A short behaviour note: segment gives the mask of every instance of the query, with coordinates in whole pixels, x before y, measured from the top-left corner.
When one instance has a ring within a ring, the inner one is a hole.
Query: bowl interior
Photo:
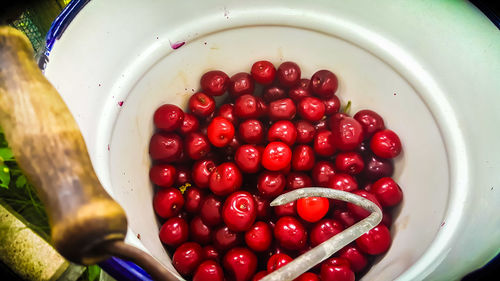
[[[220,30],[194,39],[187,44],[173,51],[167,48],[156,50],[163,53],[144,70],[128,77],[130,87],[120,89],[123,102],[119,114],[109,118],[115,118],[110,141],[109,173],[113,195],[126,210],[131,229],[140,236],[145,247],[166,266],[171,262],[158,237],[159,224],[152,207],[153,188],[147,175],[151,163],[148,152],[149,139],[154,131],[152,117],[156,108],[165,103],[173,103],[185,108],[189,96],[198,89],[200,76],[208,70],[219,69],[231,75],[241,71],[248,71],[254,61],[262,59],[270,60],[277,66],[283,61],[291,60],[298,63],[302,70],[302,76],[308,78],[318,69],[329,69],[339,77],[339,89],[337,94],[344,105],[349,99],[352,103],[351,114],[361,109],[371,109],[379,113],[384,119],[387,127],[397,132],[402,140],[404,152],[396,161],[396,169],[394,177],[404,191],[404,201],[396,212],[392,229],[393,243],[386,255],[379,259],[363,279],[368,280],[385,280],[394,279],[411,266],[426,250],[433,240],[441,226],[449,194],[449,169],[445,146],[436,121],[421,95],[409,82],[419,77],[406,77],[399,73],[389,64],[363,48],[340,38],[311,30],[282,26],[252,26]]]

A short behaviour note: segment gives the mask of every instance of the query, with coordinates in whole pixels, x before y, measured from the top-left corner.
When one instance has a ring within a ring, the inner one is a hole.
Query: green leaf
[[[11,149],[7,147],[2,147],[4,148],[0,148],[0,156],[1,160],[5,161],[14,159],[13,158],[13,154]]]
[[[23,175],[19,175],[21,176],[17,177],[15,184],[17,188],[21,188],[25,186],[27,182],[27,180],[25,176]]]
[[[0,187],[8,189],[9,187],[10,182],[11,178],[10,173],[10,169],[5,165],[0,165]]]
[[[92,265],[87,267],[88,275],[88,280],[90,281],[94,281],[98,279],[101,271],[100,267],[96,265]]]

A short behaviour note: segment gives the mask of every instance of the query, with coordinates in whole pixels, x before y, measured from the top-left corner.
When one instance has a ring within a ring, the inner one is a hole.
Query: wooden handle
[[[114,240],[123,240],[127,230],[127,223],[124,211],[103,189],[92,167],[84,141],[76,122],[58,93],[42,74],[33,58],[33,51],[27,38],[20,32],[12,28],[0,26],[0,124],[19,164],[36,189],[48,212],[52,233],[52,243],[63,256],[74,262],[91,265],[108,257],[101,248],[104,243]]]

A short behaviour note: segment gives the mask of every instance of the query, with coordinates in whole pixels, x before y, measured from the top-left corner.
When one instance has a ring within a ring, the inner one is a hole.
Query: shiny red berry
[[[286,254],[282,253],[279,253],[272,255],[269,259],[267,263],[267,273],[270,273],[282,267],[287,264],[293,260],[291,257]]]
[[[264,171],[259,174],[257,181],[257,188],[260,193],[265,197],[274,197],[280,194],[284,190],[286,183],[286,178],[281,172]]]
[[[222,223],[222,203],[221,199],[209,193],[203,200],[201,204],[200,211],[200,216],[204,223],[211,226],[214,226]]]
[[[193,277],[193,281],[208,281],[206,280],[215,281],[224,281],[224,274],[223,270],[219,264],[212,260],[206,260],[199,265],[195,272]]]
[[[297,130],[297,137],[296,142],[299,143],[304,144],[312,142],[316,133],[316,131],[313,125],[309,122],[303,120],[299,120],[295,122],[295,126]]]
[[[333,134],[334,145],[340,150],[345,151],[351,151],[357,148],[361,143],[363,139],[363,128],[358,121],[351,117],[341,117],[336,120],[334,114],[330,119],[330,127]]]
[[[262,252],[268,250],[271,245],[273,238],[272,231],[268,224],[262,221],[258,221],[248,230],[246,231],[244,236],[246,245],[252,250],[258,252]]]
[[[232,76],[230,79],[228,90],[231,97],[236,98],[246,94],[252,95],[254,90],[255,84],[253,79],[251,75],[247,73],[243,72],[241,72]]]
[[[285,216],[280,218],[276,223],[274,230],[274,235],[279,244],[284,248],[290,250],[298,250],[302,249],[306,246],[307,240],[307,233],[305,227],[298,220],[293,217],[289,216]]]
[[[322,281],[355,281],[355,276],[354,272],[350,268],[349,261],[343,258],[332,258],[327,260],[322,264],[321,269],[320,277]]]
[[[378,157],[374,155],[369,155],[365,157],[365,166],[362,175],[365,178],[370,181],[375,181],[383,177],[392,177],[394,170],[394,164],[392,159],[386,159]]]
[[[277,79],[280,85],[281,85],[287,88],[290,88],[298,84],[300,80],[301,76],[301,72],[300,68],[296,63],[287,61],[288,62],[284,62],[278,67],[277,72]]]
[[[291,164],[292,162],[292,169],[295,171],[308,171],[312,169],[315,163],[315,155],[313,150],[310,146],[306,145],[298,145],[293,149]]]
[[[326,218],[321,220],[314,224],[311,230],[310,234],[310,238],[311,246],[315,247],[325,241],[337,234],[343,231],[343,227],[341,223],[333,219]]]
[[[222,117],[214,117],[210,123],[207,129],[207,135],[209,140],[211,144],[217,147],[222,147],[227,145],[232,139],[235,133],[235,129],[232,123],[228,120]]]
[[[347,203],[347,207],[348,209],[353,215],[359,219],[363,219],[369,215],[370,215],[370,211],[367,210],[363,208],[352,203]],[[362,190],[358,190],[351,192],[354,194],[365,198],[373,202],[381,209],[382,209],[382,207],[376,198],[372,193]]]
[[[265,102],[269,103],[273,101],[281,99],[286,98],[286,92],[283,88],[276,85],[271,85],[263,89],[262,97]]]
[[[194,115],[200,118],[206,118],[211,115],[214,111],[216,106],[215,104],[215,100],[210,96],[204,93],[200,92],[193,94],[190,98],[188,102],[188,106],[189,112],[190,112]]]
[[[364,137],[365,139],[369,138],[378,131],[385,129],[385,126],[383,118],[378,114],[375,112],[371,110],[360,110],[352,117],[355,119],[362,125],[364,133]]]
[[[388,229],[385,225],[380,224],[361,236],[357,240],[356,238],[356,243],[360,250],[367,254],[374,255],[378,255],[383,253],[387,251],[391,244],[391,237],[390,233]]]
[[[264,61],[258,61],[253,64],[251,68],[251,74],[253,78],[257,83],[264,84],[264,85],[272,83],[274,81],[276,74],[276,70],[274,66],[271,62],[263,60]]]
[[[235,125],[239,122],[235,114],[234,108],[234,104],[222,104],[218,109],[216,116],[222,117],[226,119]]]
[[[311,272],[308,272],[301,274],[299,277],[294,280],[295,281],[318,281],[320,280],[317,274]]]
[[[260,170],[261,162],[261,154],[259,150],[255,146],[251,145],[241,145],[236,151],[234,156],[234,160],[242,172],[247,173],[255,173]]]
[[[273,207],[275,216],[279,218],[279,217],[290,216],[297,216],[297,201],[291,201],[289,203]]]
[[[271,171],[278,171],[286,168],[290,164],[292,156],[292,151],[287,145],[282,142],[270,142],[265,148],[262,157],[262,163],[263,167]]]
[[[285,99],[276,100],[269,103],[268,115],[271,120],[290,120],[294,118],[297,110],[295,105],[293,101],[289,98],[283,98]]]
[[[348,245],[343,248],[338,252],[338,256],[346,259],[349,261],[351,269],[356,273],[361,271],[366,267],[368,263],[368,259],[367,258],[356,245],[352,244],[354,245]]]
[[[204,157],[209,153],[211,149],[209,141],[205,135],[197,132],[191,133],[186,136],[184,142],[184,146],[185,152],[190,158],[194,160],[198,160]]]
[[[181,156],[183,149],[182,139],[176,134],[172,133],[164,134],[166,133],[155,133],[151,138],[149,146],[149,153],[152,159],[164,161],[169,162],[173,162],[179,160]]]
[[[232,162],[225,162],[218,166],[215,169],[210,176],[209,188],[215,195],[222,196],[228,195],[237,190],[241,187],[242,183],[242,175],[238,167]]]
[[[227,252],[223,259],[223,266],[230,280],[241,281],[247,281],[251,279],[255,273],[257,268],[257,258],[255,254],[246,248],[233,248]]]
[[[190,238],[194,241],[201,244],[201,245],[205,245],[211,242],[211,238],[212,233],[211,231],[211,227],[204,223],[201,217],[197,216],[192,219],[190,223],[189,228]]]
[[[358,184],[355,178],[350,175],[341,173],[335,173],[337,174],[332,175],[329,182],[328,181],[327,187],[334,189],[343,191],[352,192],[358,189]]]
[[[329,199],[322,197],[307,197],[305,198],[301,198],[297,200],[297,212],[302,219],[309,222],[314,222],[318,221],[324,217],[327,213],[329,209]]]
[[[319,155],[325,157],[331,156],[335,153],[336,149],[336,147],[334,141],[335,137],[333,133],[331,131],[327,130],[324,130],[317,132],[313,140],[313,147],[315,152]]]
[[[168,187],[172,186],[175,180],[176,170],[174,166],[165,164],[163,165],[159,164],[161,165],[155,165],[151,167],[149,174],[149,176],[152,182],[157,185],[163,187]]]
[[[188,113],[184,113],[184,117],[183,121],[181,125],[177,130],[180,134],[184,135],[184,136],[190,133],[195,132],[199,129],[200,126],[199,121],[193,114]]]
[[[339,98],[335,95],[330,98],[325,100],[323,100],[324,106],[325,104],[325,115],[329,116],[334,114],[338,112],[340,108],[341,104]]]
[[[237,232],[241,232],[246,231],[252,226],[255,221],[256,217],[256,208],[255,203],[252,196],[249,192],[245,191],[237,191],[228,196],[225,201],[223,207],[222,212],[222,216],[224,223],[228,226],[230,230]]]
[[[338,80],[335,74],[330,71],[326,70],[318,70],[311,78],[311,89],[314,95],[318,96],[322,99],[329,99],[334,95],[337,90],[338,86]]]
[[[176,217],[172,217],[165,222],[160,229],[159,235],[161,242],[171,247],[175,247],[187,241],[188,237],[188,226],[187,222],[183,219]]]
[[[184,193],[185,202],[184,207],[185,210],[190,213],[198,213],[201,207],[201,203],[202,203],[204,196],[204,195],[199,188],[193,187],[189,187]]]
[[[166,132],[172,132],[176,130],[181,127],[184,117],[184,113],[181,108],[175,105],[171,104],[166,104],[159,107],[155,112],[153,118],[155,126],[160,129]]]
[[[241,140],[245,143],[254,144],[258,144],[264,141],[264,129],[262,124],[259,120],[255,119],[248,119],[241,122],[238,128],[238,135]]]
[[[304,97],[298,102],[297,109],[299,116],[308,121],[314,122],[322,119],[325,114],[325,106],[323,102],[319,98],[313,97]]]
[[[362,172],[364,168],[364,162],[360,154],[359,154],[355,152],[342,152],[338,154],[335,160],[336,171],[337,169],[339,172],[346,173],[351,175],[355,175],[358,174]]]
[[[309,177],[306,173],[300,172],[292,172],[287,175],[286,180],[286,189],[292,190],[300,188],[308,187],[312,187],[313,182],[312,181],[311,177]]]
[[[203,92],[209,95],[214,96],[219,96],[224,94],[227,89],[229,82],[229,78],[227,74],[221,71],[217,70],[213,70],[203,74],[200,80],[200,84]]]
[[[215,248],[219,251],[224,252],[230,249],[242,244],[243,240],[243,235],[244,234],[231,231],[227,226],[222,226],[215,230],[213,234],[213,236],[212,240]]]
[[[192,168],[192,179],[194,183],[197,187],[203,188],[207,188],[209,185],[209,181],[211,173],[215,170],[216,167],[214,162],[211,160],[204,159],[206,160],[200,160],[194,163],[193,167]]]
[[[234,112],[235,116],[242,119],[257,118],[258,118],[261,113],[261,109],[260,108],[258,99],[254,96],[250,94],[246,94],[239,96],[236,100],[234,106]]]
[[[390,130],[387,129],[376,132],[370,140],[370,147],[374,154],[382,158],[393,158],[397,156],[401,153],[402,147],[401,142],[397,134]]]
[[[288,145],[288,146],[292,146],[295,142],[297,137],[297,131],[294,125],[291,121],[287,120],[281,120],[275,122],[269,129],[267,133],[267,140],[270,142],[276,141],[280,141]]]
[[[288,93],[289,97],[296,103],[300,102],[301,99],[312,96],[311,92],[310,91],[310,80],[308,79],[301,79],[297,85],[291,88],[290,89]]]
[[[400,203],[403,197],[403,193],[401,189],[397,183],[393,179],[389,177],[385,177],[378,180],[371,186],[371,191],[383,207],[391,207],[396,205]]]
[[[193,274],[196,269],[202,261],[202,249],[200,245],[196,243],[192,242],[186,242],[177,248],[174,253],[172,257],[172,264],[179,273],[184,276],[189,276]]]
[[[155,195],[153,201],[153,206],[155,211],[160,217],[165,218],[169,218],[177,215],[181,210],[184,204],[184,199],[180,191],[176,188],[168,187],[170,188],[165,188],[158,191]]]
[[[220,255],[216,248],[212,245],[207,245],[202,248],[203,256],[203,260],[213,260],[217,262],[221,261],[220,260]]]
[[[317,185],[323,187],[327,187],[331,179],[336,172],[334,166],[331,162],[327,161],[319,161],[315,163],[311,172],[313,182]]]

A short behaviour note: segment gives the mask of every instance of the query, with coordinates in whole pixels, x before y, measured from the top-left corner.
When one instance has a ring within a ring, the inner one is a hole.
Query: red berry
[[[327,161],[319,161],[317,162],[316,162],[313,168],[311,173],[313,182],[317,185],[323,187],[327,187],[331,179],[336,172],[334,166],[331,162]]]
[[[356,245],[348,245],[343,248],[338,252],[338,256],[346,259],[349,261],[351,269],[356,273],[361,271],[366,267],[368,263],[368,259],[367,258],[360,250]]]
[[[364,134],[364,138],[366,139],[371,137],[375,133],[380,130],[385,129],[384,121],[382,117],[375,112],[371,110],[360,110],[352,117],[355,119],[360,123],[363,128]]]
[[[372,192],[383,207],[391,207],[396,205],[400,203],[403,197],[402,191],[398,184],[391,178],[385,177],[378,180],[373,184],[371,188],[371,192]]]
[[[200,216],[204,223],[211,226],[214,226],[222,223],[222,203],[220,199],[210,194],[205,197],[201,204],[200,211]]]
[[[306,121],[302,120],[299,120],[295,122],[295,126],[297,130],[297,140],[296,138],[297,143],[305,144],[310,142],[313,141],[316,132],[314,126],[310,123]]]
[[[203,260],[213,260],[217,262],[221,261],[220,260],[220,256],[219,253],[215,248],[215,247],[211,245],[206,245],[208,246],[204,246],[202,250],[203,255]]]
[[[365,209],[361,207],[351,203],[347,203],[347,207],[350,212],[356,217],[360,219],[364,219],[366,217],[370,214],[370,211],[366,210]],[[382,209],[382,207],[376,198],[373,194],[363,190],[357,190],[353,192],[352,193],[365,198],[373,202],[381,209]]]
[[[364,162],[362,158],[358,153],[354,152],[342,152],[338,154],[335,160],[335,165],[337,170],[341,172],[346,173],[353,175],[355,175],[361,173],[364,168]]]
[[[293,216],[297,216],[297,206],[296,202],[298,201],[293,201],[286,204],[273,207],[276,217]]]
[[[232,76],[230,79],[228,90],[231,97],[235,98],[239,97],[243,95],[249,94],[249,95],[253,94],[255,84],[253,79],[251,75],[247,73],[243,72],[241,72]]]
[[[185,202],[184,207],[185,210],[190,213],[198,213],[201,207],[202,199],[203,199],[203,195],[201,192],[201,190],[195,187],[189,187],[184,193]]]
[[[288,146],[292,146],[295,142],[297,137],[297,131],[294,125],[291,121],[285,120],[281,120],[276,122],[269,128],[267,136],[267,140],[270,142],[275,141],[281,141],[288,145]]]
[[[250,119],[243,121],[239,126],[238,130],[238,134],[241,140],[246,143],[255,144],[261,143],[264,139],[264,130],[261,122],[255,119]]]
[[[264,61],[258,61],[253,64],[251,68],[251,74],[254,79],[257,83],[264,84],[269,84],[273,82],[275,78],[276,74],[276,70],[274,66],[271,62],[262,60]]]
[[[307,273],[304,273],[294,280],[295,281],[318,281],[320,280],[318,276],[318,275],[315,274],[310,272],[305,272]]]
[[[261,110],[259,106],[259,102],[257,98],[254,96],[250,94],[245,94],[238,97],[235,102],[234,108],[234,112],[235,116],[242,119],[257,118],[258,118],[261,113]]]
[[[330,98],[326,100],[323,100],[324,106],[325,104],[325,115],[329,116],[334,114],[338,112],[340,108],[341,104],[339,98],[335,95]]]
[[[204,281],[208,280],[213,281],[224,281],[224,274],[223,270],[220,266],[219,264],[212,260],[206,260],[199,265],[195,272],[193,277],[193,281]]]
[[[255,173],[260,170],[261,154],[259,150],[255,146],[251,145],[241,145],[236,151],[234,156],[234,160],[243,173]]]
[[[294,190],[295,189],[307,187],[311,187],[312,185],[312,181],[310,177],[306,174],[301,172],[292,172],[287,175],[286,180],[286,189]]]
[[[270,206],[269,207],[270,202],[269,199],[265,198],[265,197],[258,194],[253,194],[253,197],[256,204],[257,215],[257,219],[259,219],[263,220],[268,219],[270,211],[269,212]]]
[[[356,238],[356,243],[360,250],[367,254],[374,255],[378,255],[383,253],[387,251],[391,244],[391,237],[390,233],[388,229],[385,225],[380,224],[361,236],[357,240]]]
[[[310,237],[311,246],[315,247],[325,241],[339,233],[343,231],[343,227],[341,223],[333,219],[325,218],[314,224],[311,230]]]
[[[334,219],[340,221],[343,225],[346,228],[350,227],[358,221],[350,211],[342,209],[335,209],[333,213],[333,215]]]
[[[300,217],[306,221],[311,222],[315,222],[321,220],[325,216],[329,209],[329,199],[322,197],[308,197],[306,198],[301,198],[297,200],[297,211]]]
[[[150,169],[149,176],[150,178],[153,183],[159,186],[164,187],[168,187],[172,186],[175,180],[176,170],[174,166],[170,165],[155,165]]]
[[[161,242],[171,247],[175,247],[187,241],[188,237],[188,225],[185,220],[177,217],[172,217],[167,220],[162,226],[160,230],[159,235]]]
[[[327,119],[322,119],[318,121],[313,123],[313,125],[316,131],[318,132],[324,130],[328,130],[328,126]]]
[[[191,173],[189,169],[185,166],[179,166],[178,168],[177,166],[177,171],[174,184],[180,186],[191,182]]]
[[[238,120],[235,114],[234,109],[234,105],[232,104],[222,104],[218,109],[216,117],[217,116],[222,117],[226,119],[232,123],[235,124],[239,123],[238,122]]]
[[[194,132],[198,130],[200,126],[199,121],[193,114],[188,113],[184,113],[184,117],[183,121],[181,125],[178,129],[178,132],[184,136],[190,133]]]
[[[323,102],[319,99],[315,97],[303,97],[299,102],[297,106],[297,110],[299,115],[304,119],[312,122],[321,120],[323,117],[325,113],[325,106]]]
[[[178,189],[169,187],[170,188],[165,188],[158,191],[155,195],[153,201],[153,206],[155,211],[160,217],[165,218],[169,218],[175,216],[179,213],[182,208],[184,204],[184,199],[181,193]]]
[[[257,258],[254,253],[246,248],[233,248],[227,252],[223,259],[223,266],[230,280],[241,281],[247,281],[251,279],[255,272],[257,268]]]
[[[301,71],[299,67],[296,63],[287,61],[288,62],[284,62],[278,67],[277,72],[277,79],[280,85],[281,85],[287,88],[290,88],[298,84],[300,80],[301,76]]]
[[[289,97],[296,103],[298,103],[302,98],[309,97],[311,96],[310,87],[310,80],[308,79],[301,79],[297,85],[289,89]]]
[[[336,75],[330,71],[326,70],[318,70],[311,78],[311,89],[314,95],[318,96],[322,99],[328,99],[332,97],[335,93],[338,87],[338,81]]]
[[[256,208],[255,203],[252,196],[249,192],[245,191],[237,191],[228,196],[224,203],[222,211],[222,216],[224,223],[228,226],[230,230],[237,232],[247,231],[253,224],[256,218]]]
[[[156,160],[160,160],[164,161],[171,162],[179,160],[183,149],[182,140],[177,134],[171,133],[167,134],[161,133],[155,133],[151,138],[149,146],[149,153],[152,159]]]
[[[223,152],[224,152],[226,156],[230,156],[230,157],[234,156],[234,155],[239,147],[243,144],[237,135],[235,135],[228,144],[224,147]]]
[[[190,158],[194,160],[198,160],[206,156],[210,151],[210,144],[206,136],[200,133],[194,132],[196,133],[191,133],[187,135],[184,141],[184,145],[185,151]]]
[[[217,147],[222,147],[227,145],[232,139],[234,137],[235,131],[233,124],[228,120],[222,117],[215,117],[210,123],[207,129],[207,135],[209,140],[211,144]]]
[[[363,128],[360,123],[353,118],[349,117],[341,117],[337,119],[334,114],[330,119],[330,127],[334,137],[334,145],[339,149],[343,151],[348,151],[356,149],[361,143],[363,139]]]
[[[298,145],[293,149],[291,164],[292,162],[292,169],[296,171],[308,171],[312,169],[314,165],[315,161],[315,155],[313,150],[310,146],[306,145]]]
[[[268,250],[271,245],[272,239],[272,233],[271,229],[267,223],[261,221],[257,221],[251,228],[245,232],[245,241],[248,247],[254,251],[259,252]]]
[[[399,138],[396,133],[390,130],[386,129],[376,132],[371,139],[370,143],[370,147],[374,154],[382,158],[393,158],[399,155],[402,149],[402,146]]]
[[[215,195],[222,196],[228,195],[237,190],[241,187],[242,183],[242,175],[238,167],[232,162],[226,162],[216,167],[210,176],[209,188]]]
[[[355,276],[354,272],[350,268],[349,261],[343,258],[331,258],[323,263],[321,267],[321,271],[320,276],[322,281],[355,281]]]
[[[252,281],[259,281],[268,274],[267,271],[268,270],[262,270],[264,271],[260,271],[256,273],[252,279]]]
[[[272,120],[290,120],[294,118],[296,113],[296,107],[292,100],[289,98],[285,98],[283,99],[277,100],[270,102],[269,107],[269,118]]]
[[[219,96],[224,94],[228,86],[229,78],[227,74],[221,71],[217,70],[213,70],[203,74],[200,80],[200,84],[203,92],[209,95],[214,96]]]
[[[207,95],[207,94],[200,92],[193,94],[190,98],[188,102],[188,108],[191,113],[196,116],[200,118],[205,118],[209,116],[214,112],[215,108],[215,101],[212,97]]]
[[[265,88],[264,88],[262,96],[264,101],[268,103],[277,100],[282,99],[286,97],[286,93],[284,89],[280,87],[275,85],[272,85]]]
[[[264,171],[259,174],[257,181],[257,188],[260,193],[265,197],[274,197],[280,194],[284,190],[286,183],[285,177],[281,172]]]
[[[155,111],[153,119],[156,127],[167,132],[172,132],[180,128],[183,122],[184,116],[184,112],[178,106],[171,104],[166,104],[161,106]]]
[[[293,217],[289,216],[285,216],[280,218],[276,223],[274,230],[274,235],[276,239],[283,248],[290,250],[298,250],[302,249],[306,246],[307,240],[307,233],[304,227],[298,220]]]
[[[209,181],[211,173],[215,170],[216,167],[214,162],[211,160],[200,160],[196,162],[195,162],[192,169],[192,181],[193,179],[195,185],[201,188],[207,188],[209,185]]]
[[[216,230],[213,235],[213,243],[216,249],[223,252],[242,244],[243,236],[242,238],[242,233],[239,233],[231,231],[227,226],[222,226]]]
[[[181,275],[185,276],[189,276],[192,274],[202,261],[202,249],[200,245],[196,243],[192,242],[187,242],[178,247],[175,251],[172,257],[172,263],[174,267]]]
[[[334,189],[343,191],[352,192],[358,189],[358,185],[356,179],[350,175],[341,173],[337,173],[331,176],[329,183],[328,181],[327,187]]]
[[[293,260],[291,257],[283,253],[279,253],[272,255],[269,259],[267,265],[267,272],[268,274],[282,267]]]
[[[370,181],[375,181],[383,177],[392,177],[394,170],[394,165],[392,159],[388,159],[380,158],[374,155],[370,155],[365,158],[365,167],[362,173],[363,177]]]
[[[290,164],[292,156],[292,152],[290,148],[285,144],[281,142],[270,142],[266,147],[263,153],[262,158],[262,163],[263,167],[271,171],[278,171],[286,168]]]
[[[327,130],[324,130],[317,132],[314,138],[313,143],[314,150],[318,155],[326,157],[331,156],[335,153],[336,149],[336,147],[334,143],[334,138],[335,138],[331,131]]]
[[[202,245],[207,244],[211,242],[211,235],[212,235],[211,231],[210,226],[206,225],[201,218],[202,217],[197,216],[192,219],[189,226],[190,238],[196,242],[202,244]]]

